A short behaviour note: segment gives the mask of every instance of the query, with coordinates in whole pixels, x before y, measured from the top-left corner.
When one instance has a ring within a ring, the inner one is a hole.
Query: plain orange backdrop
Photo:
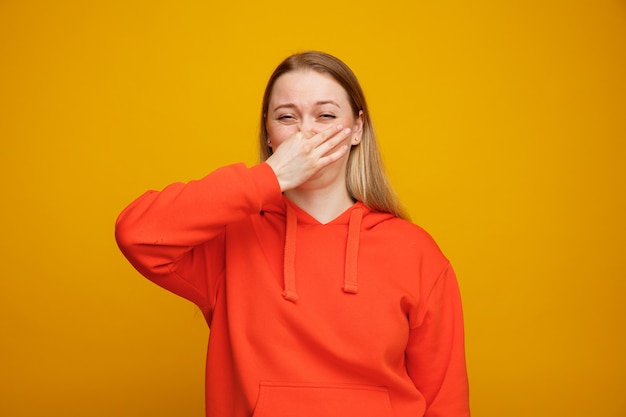
[[[231,162],[255,163],[257,123],[262,89],[273,67],[289,53],[316,48],[339,56],[355,70],[366,92],[390,177],[415,221],[431,232],[456,267],[464,299],[472,408],[476,417],[626,416],[626,276],[624,264],[626,256],[626,4],[620,0],[409,1],[281,2],[185,1],[54,1],[4,0],[0,2],[0,127],[2,180],[0,330],[0,416],[182,416],[203,416],[203,365],[208,331],[196,307],[146,282],[124,261],[113,240],[113,224],[120,210],[143,191],[203,176],[214,168]]]

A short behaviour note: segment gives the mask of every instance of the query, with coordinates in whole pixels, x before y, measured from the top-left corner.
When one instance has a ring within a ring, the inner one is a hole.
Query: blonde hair
[[[360,201],[373,210],[390,213],[398,217],[408,219],[408,215],[402,207],[386,176],[381,156],[363,92],[357,78],[348,66],[336,57],[322,52],[308,51],[290,56],[280,63],[269,78],[263,97],[259,134],[260,160],[264,161],[271,155],[272,151],[268,144],[268,136],[266,124],[269,102],[276,79],[287,73],[300,70],[311,70],[330,76],[343,87],[347,94],[355,119],[362,110],[363,117],[363,129],[360,144],[352,147],[347,163],[346,178],[348,192],[353,199]]]

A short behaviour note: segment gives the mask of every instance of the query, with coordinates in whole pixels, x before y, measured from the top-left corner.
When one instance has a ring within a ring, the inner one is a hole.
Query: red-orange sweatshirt
[[[138,271],[157,284],[199,305],[210,327],[206,374],[206,405],[208,417],[469,417],[461,303],[456,278],[450,265],[429,235],[419,227],[386,213],[373,212],[359,201],[332,222],[323,225],[282,196],[275,174],[265,162],[250,168],[240,164],[220,168],[199,181],[172,184],[160,192],[148,191],[123,211],[116,224],[116,237],[121,250]]]

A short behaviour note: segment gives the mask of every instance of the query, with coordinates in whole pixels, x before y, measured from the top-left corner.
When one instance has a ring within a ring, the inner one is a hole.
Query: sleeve
[[[203,311],[209,322],[220,278],[224,268],[224,235],[226,225],[243,219],[247,216],[259,212],[266,204],[279,201],[281,197],[280,187],[273,171],[268,164],[262,163],[251,168],[241,164],[226,166],[211,173],[202,179],[185,183],[174,183],[159,191],[148,191],[123,210],[116,222],[115,235],[119,248],[131,264],[144,276],[159,285],[197,304]]]
[[[415,385],[424,396],[427,408],[424,417],[469,417],[469,394],[464,345],[464,333],[461,300],[457,280],[452,268],[448,263],[433,285],[425,300],[424,307],[420,312],[417,324],[410,331],[406,355],[408,372]]]

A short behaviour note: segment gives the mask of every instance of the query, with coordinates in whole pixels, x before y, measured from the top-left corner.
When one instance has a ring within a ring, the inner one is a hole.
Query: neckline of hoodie
[[[290,205],[293,208],[298,220],[298,224],[303,225],[325,226],[342,225],[347,225],[350,221],[350,213],[355,209],[363,206],[363,202],[357,201],[329,222],[323,223],[318,220],[295,203],[287,198],[283,196],[285,203]]]

